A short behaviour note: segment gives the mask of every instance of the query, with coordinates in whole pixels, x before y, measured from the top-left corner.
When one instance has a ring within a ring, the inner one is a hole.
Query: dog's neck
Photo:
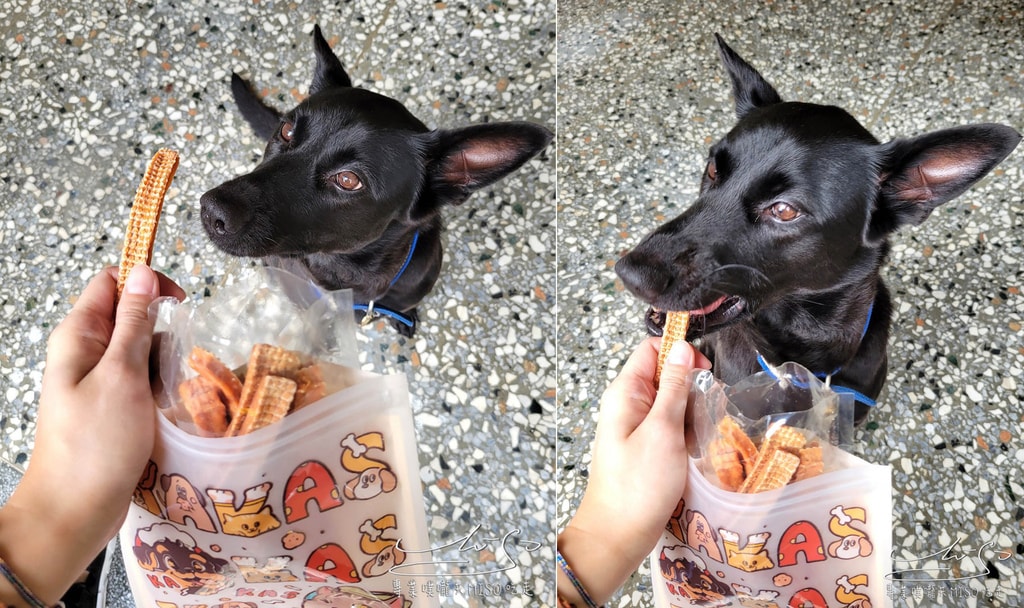
[[[322,287],[328,289],[352,289],[354,301],[382,300],[391,290],[400,291],[406,281],[398,280],[416,272],[417,261],[424,258],[424,254],[433,255],[429,250],[434,248],[424,243],[436,242],[440,227],[434,224],[422,226],[408,226],[395,222],[387,228],[381,238],[356,252],[348,253],[320,252],[284,261],[288,267],[297,263]],[[414,242],[418,243],[414,249]]]
[[[856,356],[870,327],[867,322],[878,292],[877,282],[868,281],[854,288],[843,288],[837,291],[806,294],[768,306],[759,311],[752,319],[757,350],[767,362],[774,365],[789,361],[798,362],[813,372],[830,373],[843,367]]]

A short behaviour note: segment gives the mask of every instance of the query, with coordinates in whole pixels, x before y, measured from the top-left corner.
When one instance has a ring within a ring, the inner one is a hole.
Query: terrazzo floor
[[[559,329],[558,346],[558,527],[565,525],[584,490],[599,396],[643,335],[642,306],[624,291],[611,269],[615,260],[655,226],[679,213],[696,195],[708,145],[725,133],[734,119],[730,88],[718,63],[712,32],[718,32],[776,86],[783,98],[845,106],[882,141],[969,122],[1000,122],[1024,131],[1024,8],[1017,0],[850,2],[709,2],[561,0],[558,5],[559,49],[558,269]],[[894,582],[889,589],[897,606],[1019,606],[1024,585],[1024,441],[1022,437],[1024,274],[1024,150],[1017,149],[990,177],[913,229],[898,235],[885,274],[896,302],[887,387],[859,438],[864,459],[893,466],[895,556],[905,568],[922,568],[935,580],[941,568],[952,568],[959,581]],[[650,572],[645,566],[608,606],[650,606]]]
[[[152,264],[182,285],[193,299],[209,296],[238,263],[211,247],[198,221],[198,200],[204,191],[255,166],[264,149],[235,110],[228,86],[232,70],[250,77],[279,109],[292,108],[308,88],[313,66],[311,32],[318,22],[357,85],[397,98],[430,127],[453,127],[488,121],[521,120],[555,126],[555,5],[543,0],[468,3],[358,0],[331,2],[120,2],[0,0],[0,246],[6,251],[0,262],[0,421],[0,499],[6,499],[32,453],[36,406],[48,332],[65,316],[70,300],[101,267],[116,263],[133,194],[150,155],[161,146],[177,147],[183,157],[165,209]],[[443,280],[420,308],[420,333],[407,341],[380,323],[361,333],[362,360],[367,370],[404,372],[410,378],[431,544],[436,547],[473,534],[477,540],[508,537],[506,558],[497,542],[484,542],[467,553],[452,547],[435,553],[435,560],[467,559],[471,568],[503,571],[483,581],[509,590],[500,594],[450,592],[441,603],[456,606],[547,606],[553,599],[554,491],[554,159],[553,146],[513,175],[449,211]],[[114,558],[106,606],[132,606],[119,557]],[[440,577],[452,575],[454,566],[442,566]]]
[[[1024,132],[1024,8],[1016,1],[851,2],[504,1],[471,3],[392,1],[207,3],[109,3],[0,0],[0,244],[4,249],[0,291],[0,499],[6,499],[30,456],[46,336],[90,277],[116,260],[131,195],[152,150],[167,144],[181,149],[183,158],[161,227],[154,263],[198,299],[213,293],[235,263],[209,245],[197,221],[198,198],[205,190],[254,166],[263,148],[234,110],[227,83],[233,69],[248,75],[284,109],[306,90],[312,65],[308,33],[319,22],[357,84],[397,97],[430,126],[453,126],[490,120],[529,120],[557,128],[558,170],[553,149],[447,215],[445,277],[421,308],[420,334],[408,341],[377,325],[360,336],[367,369],[406,372],[410,377],[431,540],[441,544],[480,530],[491,537],[518,529],[517,567],[495,579],[530,591],[497,597],[448,597],[444,606],[547,606],[551,603],[554,532],[567,521],[583,492],[599,396],[643,335],[640,306],[617,282],[611,266],[623,251],[694,198],[707,146],[731,125],[732,104],[710,36],[717,30],[789,99],[844,105],[882,140],[970,122],[1002,122]],[[896,300],[888,385],[860,438],[863,458],[893,465],[895,557],[933,571],[952,560],[962,581],[891,586],[896,606],[1018,606],[1024,578],[1024,444],[1021,439],[1024,300],[1024,155],[1019,149],[988,178],[918,227],[898,235],[885,275]],[[650,572],[644,567],[609,605],[650,607]],[[106,605],[133,606],[116,557]],[[493,548],[471,556],[479,564],[497,564]],[[960,560],[934,558],[958,541]]]

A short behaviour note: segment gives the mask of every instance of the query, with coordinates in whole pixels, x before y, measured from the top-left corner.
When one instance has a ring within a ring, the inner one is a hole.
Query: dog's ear
[[[936,207],[957,197],[987,174],[1013,150],[1021,139],[1021,135],[1011,128],[996,124],[981,124],[941,130],[909,139],[898,139],[881,146],[881,154],[878,203],[872,215],[867,235],[868,242],[876,242],[903,226],[921,224]]]
[[[410,213],[410,221],[419,221],[437,212],[445,204],[459,205],[476,191],[497,181],[517,169],[547,146],[554,134],[544,127],[524,122],[501,122],[475,125],[459,129],[434,131],[426,135],[427,176],[433,195],[422,196]]]
[[[352,82],[341,62],[332,50],[323,35],[319,25],[315,25],[313,34],[314,48],[316,59],[316,65],[310,90],[310,96],[326,88],[333,87],[352,87]]]
[[[280,122],[280,112],[266,105],[255,93],[249,83],[240,77],[237,73],[232,73],[231,88],[233,96],[241,114],[261,139],[268,140],[274,135]]]
[[[755,108],[780,103],[782,99],[774,88],[752,67],[732,49],[728,45],[716,32],[715,37],[717,42],[720,58],[731,80],[737,118],[741,119],[750,111]]]

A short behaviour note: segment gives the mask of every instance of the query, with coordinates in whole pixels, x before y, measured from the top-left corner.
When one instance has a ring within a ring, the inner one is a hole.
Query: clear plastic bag
[[[404,375],[374,375],[340,363],[356,361],[354,322],[348,292],[322,292],[299,278],[280,271],[261,269],[237,281],[198,306],[163,304],[160,311],[162,393],[154,453],[138,486],[119,538],[133,595],[139,607],[166,608],[193,606],[276,606],[366,605],[399,608],[437,606],[437,598],[407,596],[407,590],[434,573],[429,561],[428,536],[408,387]],[[321,363],[329,394],[270,425],[235,437],[198,437],[173,388],[192,375],[186,355],[196,344],[214,353],[230,367],[242,365],[255,343],[270,343],[294,350]]]
[[[689,409],[694,432],[686,491],[650,557],[656,606],[767,606],[878,607],[892,604],[885,591],[886,576],[891,572],[891,468],[870,464],[845,451],[852,442],[852,399],[836,394],[801,366],[787,363],[775,376],[759,373],[731,387],[718,382],[705,372],[695,372]],[[807,442],[819,442],[823,468],[813,476],[755,493],[725,489],[713,461],[713,442],[723,439],[723,428],[734,422],[761,451],[772,434],[785,426],[796,430]]]

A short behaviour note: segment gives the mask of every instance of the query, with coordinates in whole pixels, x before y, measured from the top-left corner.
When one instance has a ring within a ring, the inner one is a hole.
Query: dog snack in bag
[[[159,408],[154,449],[118,537],[135,605],[147,608],[230,608],[358,606],[368,608],[432,608],[438,599],[414,591],[433,575],[408,389],[404,375],[375,375],[358,370],[351,293],[321,291],[304,279],[275,269],[257,269],[245,274],[198,305],[158,300],[156,307],[160,357]],[[156,230],[153,216],[147,234]]]
[[[853,403],[847,395],[837,395],[800,365],[785,364],[773,375],[759,373],[731,387],[716,381],[709,371],[695,371],[689,411],[694,437],[686,489],[651,556],[655,605],[661,608],[676,606],[804,606],[845,608],[890,605],[885,578],[891,571],[891,473],[889,467],[869,464],[844,450],[851,444]]]

